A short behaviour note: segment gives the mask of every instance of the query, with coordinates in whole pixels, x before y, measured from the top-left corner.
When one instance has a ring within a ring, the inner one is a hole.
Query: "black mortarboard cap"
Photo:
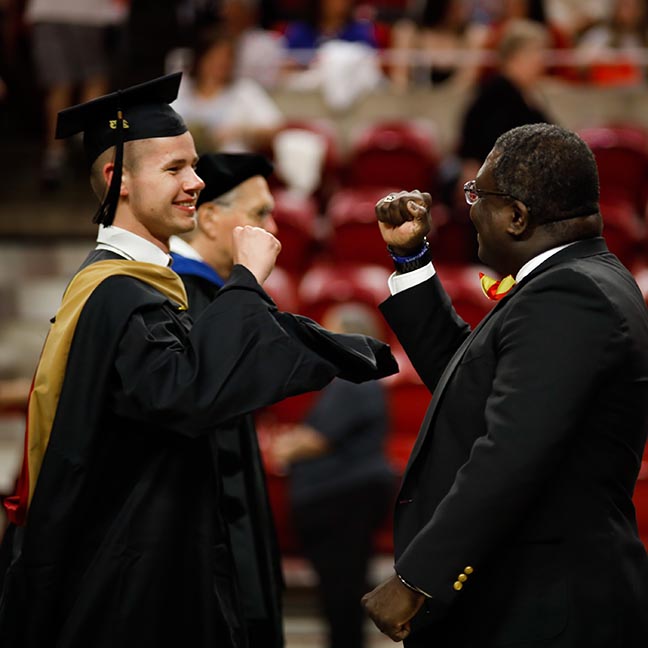
[[[99,155],[112,146],[116,147],[112,180],[105,197],[96,213],[94,221],[109,226],[114,218],[121,182],[124,142],[138,140],[181,135],[188,129],[180,115],[168,105],[176,99],[182,74],[175,73],[99,97],[88,102],[65,109],[58,114],[56,138],[66,138],[83,131],[85,152],[88,164],[92,165]]]
[[[273,171],[273,164],[263,155],[251,153],[216,153],[201,155],[196,168],[196,173],[205,183],[205,187],[201,192],[197,201],[197,205],[214,200],[250,178],[259,175],[267,178]]]

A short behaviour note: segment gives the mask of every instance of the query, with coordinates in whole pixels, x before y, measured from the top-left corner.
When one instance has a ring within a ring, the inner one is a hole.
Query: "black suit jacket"
[[[555,254],[516,286],[472,332],[457,316],[437,277],[388,299],[381,308],[433,396],[404,476],[395,514],[396,571],[433,597],[414,620],[409,646],[419,646],[643,648],[648,645],[648,557],[638,537],[631,498],[645,442],[648,399],[648,311],[633,278],[599,238],[578,242]]]

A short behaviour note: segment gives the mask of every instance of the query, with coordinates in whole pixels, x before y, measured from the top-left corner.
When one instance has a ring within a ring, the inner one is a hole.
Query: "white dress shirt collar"
[[[127,230],[114,226],[105,227],[101,225],[98,232],[96,249],[108,250],[117,254],[127,259],[132,260],[149,263],[165,267],[169,266],[171,261],[171,257],[153,243]]]
[[[526,262],[519,270],[515,277],[516,282],[519,282],[553,255],[575,243],[574,241],[545,251]]]

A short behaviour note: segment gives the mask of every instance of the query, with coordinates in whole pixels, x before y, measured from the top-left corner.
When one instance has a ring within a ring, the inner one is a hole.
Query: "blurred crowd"
[[[12,115],[10,129],[38,137],[43,147],[39,167],[31,170],[43,191],[54,192],[66,182],[72,147],[55,137],[56,113],[70,105],[174,71],[185,72],[175,108],[187,122],[199,152],[261,152],[273,160],[276,170],[271,182],[282,252],[267,289],[282,309],[304,313],[318,320],[338,302],[354,300],[373,309],[386,295],[386,280],[392,266],[375,224],[374,203],[391,190],[419,188],[434,195],[434,229],[429,241],[439,272],[461,316],[475,325],[493,305],[484,300],[477,283],[475,236],[464,195],[464,184],[474,178],[498,136],[509,129],[528,123],[556,121],[541,90],[541,81],[612,88],[644,85],[648,66],[648,0],[165,0],[0,0],[0,117]],[[630,124],[581,131],[598,158],[607,244],[636,275],[648,299],[647,224],[648,132]],[[341,156],[334,120],[287,119],[272,95],[279,91],[320,90],[332,114],[377,89],[400,93],[447,86],[461,87],[469,98],[460,119],[459,138],[451,151],[441,151],[434,134],[433,116],[419,123],[404,118],[364,126]],[[307,418],[303,403],[292,400],[262,413],[261,446],[269,447],[276,426],[290,423],[294,428],[272,452],[268,452],[271,494],[281,493],[273,503],[283,550],[294,548],[282,507],[285,471],[299,472],[304,455],[321,463],[334,462],[325,436],[343,435],[313,409]],[[377,398],[385,398],[390,420],[388,429],[369,433],[387,438],[389,466],[401,473],[428,396],[405,359],[401,372]],[[310,497],[294,490],[295,529],[320,575],[339,578],[329,567],[328,557],[343,538],[327,538],[308,516]],[[0,410],[21,410],[30,384],[23,377],[0,385]],[[392,474],[376,459],[376,480],[389,492]],[[323,594],[334,625],[338,596],[334,585]],[[374,532],[381,515],[367,507],[366,528]],[[363,554],[357,579],[363,589],[368,555]],[[390,339],[400,360],[403,355],[395,339]],[[325,482],[317,497],[329,498]],[[391,549],[389,538],[379,549]]]
[[[332,108],[345,108],[362,95],[380,86],[403,92],[415,88],[453,84],[475,89],[479,113],[494,99],[512,99],[521,122],[548,118],[534,93],[537,79],[550,77],[563,82],[615,86],[644,84],[648,18],[645,0],[316,0],[306,3],[284,0],[170,0],[160,3],[149,0],[0,0],[0,98],[32,129],[42,133],[41,185],[53,189],[60,183],[66,156],[65,146],[54,138],[56,112],[67,106],[177,69],[187,72],[177,108],[189,122],[200,150],[268,150],[282,123],[282,114],[271,96],[276,89],[321,89]],[[467,117],[459,154],[462,164],[448,172],[455,181],[474,174],[474,164],[493,143],[492,123],[475,136],[474,118]]]

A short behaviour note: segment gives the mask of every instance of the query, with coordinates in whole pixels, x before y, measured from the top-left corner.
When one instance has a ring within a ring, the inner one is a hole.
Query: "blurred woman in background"
[[[216,151],[239,152],[263,151],[269,148],[274,136],[283,123],[282,113],[264,89],[254,80],[235,77],[236,57],[236,41],[218,27],[211,27],[198,36],[193,52],[193,59],[189,73],[183,78],[178,98],[173,106],[184,118],[193,136],[199,153]]]
[[[355,14],[355,0],[314,0],[306,4],[304,19],[289,23],[285,30],[285,44],[294,65],[307,67],[314,57],[315,50],[326,42],[333,40],[362,43],[371,47],[377,47],[377,39],[374,25],[372,21],[364,19],[358,19]]]
[[[577,45],[579,51],[584,54],[589,63],[582,71],[584,80],[601,85],[636,85],[646,80],[643,66],[636,56],[640,50],[648,47],[648,9],[646,0],[615,0],[610,18],[587,30],[580,38]],[[616,60],[606,61],[605,56],[610,53],[619,55]]]
[[[475,60],[462,60],[462,55],[476,52],[481,40],[479,35],[483,32],[482,28],[469,22],[469,14],[464,0],[427,0],[423,3],[416,1],[416,6],[410,9],[406,18],[395,23],[392,30],[393,63],[390,67],[390,76],[397,89],[405,90],[412,81],[417,85],[435,85],[448,81],[470,84],[475,78]],[[427,56],[434,57],[430,64],[424,62]],[[410,61],[411,54],[417,57],[416,61]]]

